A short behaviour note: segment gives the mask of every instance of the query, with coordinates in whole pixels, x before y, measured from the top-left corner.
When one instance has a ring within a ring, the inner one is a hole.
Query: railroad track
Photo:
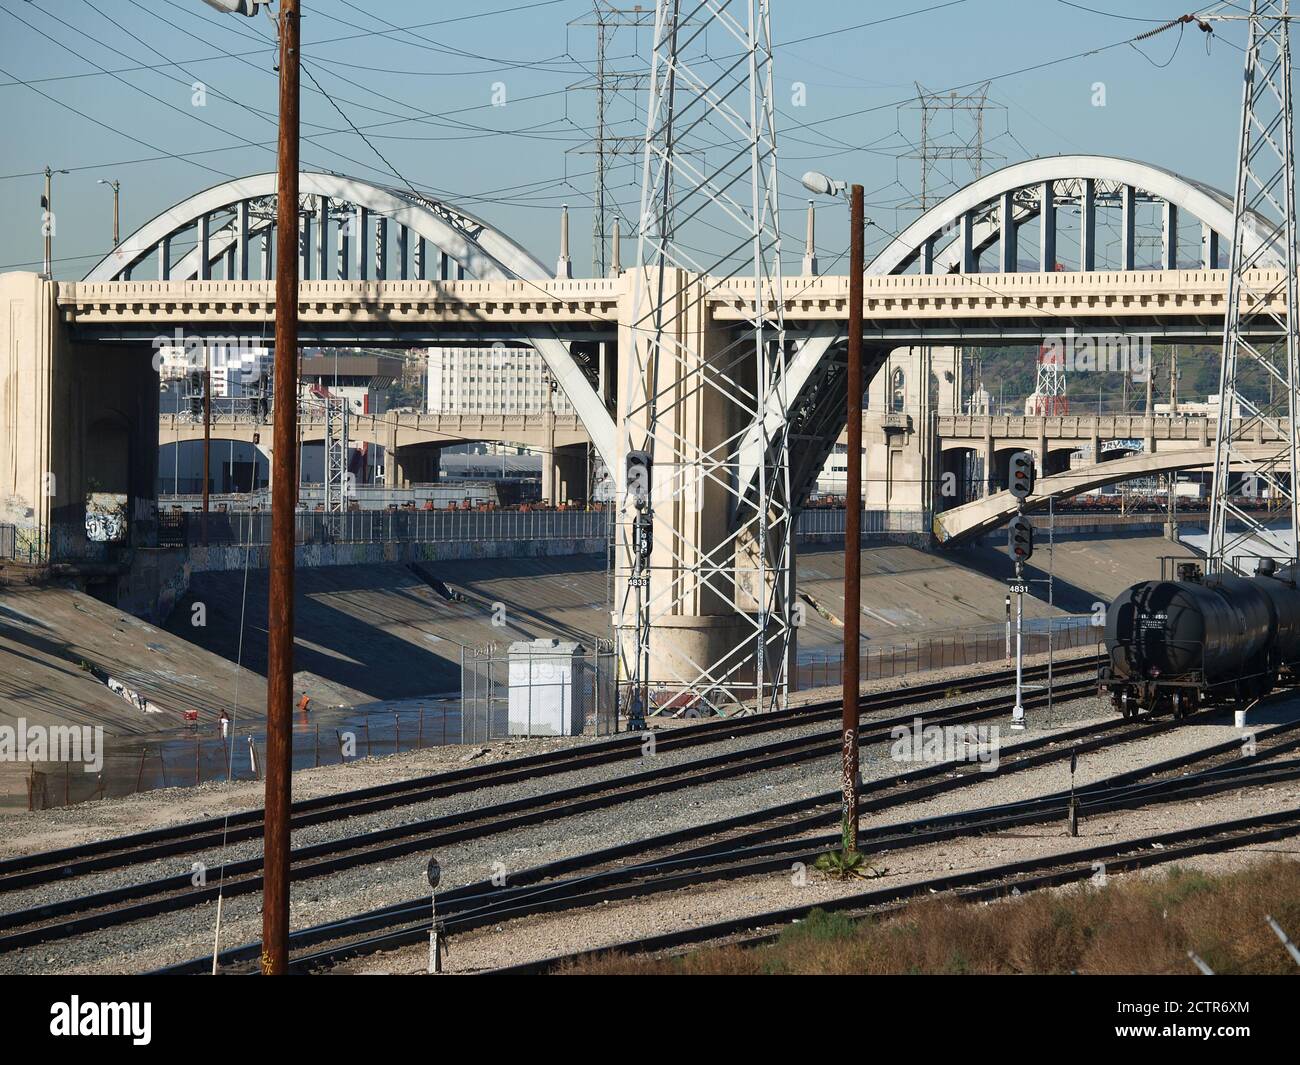
[[[1097,863],[1104,863],[1107,876],[1261,843],[1300,836],[1300,811],[1287,810],[1251,818],[1233,820],[1111,844],[1089,847],[970,872],[818,902],[814,905],[777,910],[586,951],[493,970],[494,974],[507,975],[547,973],[579,959],[613,955],[679,953],[706,945],[743,944],[750,947],[775,940],[790,923],[805,919],[814,908],[841,913],[853,920],[896,912],[912,900],[950,891],[961,902],[985,901],[1088,880],[1096,875]],[[329,954],[319,959],[301,958],[294,965],[300,969],[329,963]]]
[[[821,836],[710,846],[622,867],[612,863],[582,876],[440,900],[439,912],[447,932],[464,932],[516,918],[584,908],[690,888],[709,883],[767,874],[788,874],[795,862],[810,866],[819,855],[839,845],[838,831]],[[1085,816],[1195,798],[1235,789],[1267,786],[1300,779],[1300,760],[1261,768],[1253,758],[1232,767],[1215,767],[1160,782],[1115,783],[1112,777],[1078,793]],[[860,841],[874,855],[921,847],[959,837],[1064,819],[1069,795],[1057,794],[1017,804],[1007,804],[876,828],[860,834]],[[403,909],[373,914],[359,927],[347,922],[322,927],[321,935],[347,936],[319,950],[295,953],[291,966],[300,972],[329,966],[350,958],[422,942],[428,937],[429,903],[426,898]],[[934,882],[910,893],[925,894]],[[824,826],[834,819],[820,819]],[[197,971],[193,967],[173,971]]]
[[[491,923],[522,912],[501,912],[515,898],[525,898],[544,910],[557,893],[567,889],[546,883],[578,871],[590,891],[604,890],[594,877],[627,874],[627,860],[636,859],[635,869],[661,861],[678,862],[769,841],[780,847],[808,847],[810,841],[788,839],[838,824],[840,795],[834,792],[688,830],[682,830],[556,862],[514,875],[508,890],[483,882],[439,894],[440,910],[454,912],[464,905],[487,906],[481,923]],[[1242,773],[1266,760],[1300,748],[1300,721],[1274,727],[1257,733],[1258,753],[1252,758],[1237,757],[1238,742],[1230,741],[1108,778],[1106,786],[1139,786],[1151,790],[1150,801],[1163,801],[1150,780],[1198,762],[1210,762],[1210,770]],[[1177,727],[1173,721],[1155,721],[1135,730],[1124,721],[1109,721],[1023,742],[1005,754],[998,772],[1020,771]],[[379,909],[352,919],[293,933],[295,951],[335,937],[344,925],[351,935],[365,933],[359,952],[382,949],[427,933],[428,896]],[[973,783],[978,777],[960,773],[952,762],[927,765],[910,773],[868,782],[863,787],[862,810],[870,812],[895,807]],[[960,814],[908,825],[904,836],[923,827],[929,832],[947,827],[950,836],[980,831]],[[1063,808],[1064,794],[1055,792],[1018,811],[999,811],[998,817],[1040,818],[1043,811]],[[259,951],[256,943],[223,952],[221,964],[237,966],[256,960]],[[197,959],[166,971],[205,972],[211,959]],[[837,834],[816,841],[814,856],[836,844]],[[587,905],[607,899],[585,897],[573,905]],[[880,837],[880,831],[862,833],[864,839]],[[1228,786],[1246,786],[1241,777]],[[1080,789],[1081,798],[1092,789]]]
[[[492,805],[464,813],[428,819],[294,849],[291,856],[291,880],[301,881],[464,841],[726,779],[731,779],[836,755],[841,749],[841,735],[837,729],[770,743],[741,754],[730,752]],[[258,892],[262,889],[261,857],[226,863],[218,882],[195,884],[192,871],[0,914],[0,953],[133,922],[208,902]],[[888,741],[896,725],[912,725],[918,716],[928,723],[968,724],[1010,712],[1014,695],[972,700],[932,712],[878,720],[865,725],[859,740],[863,744]],[[1109,733],[1138,737],[1171,726],[1161,723],[1137,726],[1117,717],[1092,728]],[[1085,678],[1056,687],[1052,697],[1060,702],[1095,692],[1095,681]],[[1046,705],[1048,694],[1040,691],[1023,700],[1028,710]],[[1034,748],[1053,741],[1048,736],[1020,744]],[[944,781],[934,781],[927,794],[948,790]],[[934,766],[917,771],[912,778],[929,775]]]
[[[389,810],[449,796],[642,757],[643,734],[637,732],[579,749],[547,752],[487,765],[458,769],[293,803],[290,830]],[[117,870],[159,859],[195,853],[263,836],[263,810],[252,810],[50,851],[0,859],[0,893],[35,887],[93,873]],[[655,734],[655,752],[666,753],[838,719],[841,704],[829,700],[758,716],[707,721]],[[940,681],[861,698],[862,712],[871,714],[930,700],[1003,686],[1014,680],[1014,670],[1001,670],[958,681]],[[1091,657],[1057,665],[1054,674],[1062,677],[1096,669],[1098,659]],[[1046,678],[1046,665],[1025,669],[1026,680]],[[905,720],[900,717],[887,722],[892,726]]]

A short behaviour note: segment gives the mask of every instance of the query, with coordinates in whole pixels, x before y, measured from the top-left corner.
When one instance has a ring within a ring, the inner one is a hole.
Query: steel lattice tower
[[[920,111],[919,141],[915,150],[901,157],[919,160],[919,196],[916,202],[922,214],[947,194],[936,189],[954,184],[952,178],[941,173],[941,163],[965,162],[973,181],[983,176],[986,159],[1002,160],[1004,156],[989,150],[986,141],[986,111],[1000,106],[988,100],[990,82],[986,81],[969,93],[959,94],[954,91],[935,93],[916,82],[917,97],[906,106]],[[969,121],[969,128],[962,132],[958,130],[959,117]],[[938,123],[946,115],[946,129]]]
[[[327,394],[323,399],[325,422],[325,499],[324,508],[327,513],[341,513],[347,509],[348,497],[348,468],[349,446],[348,436],[349,418],[348,400],[344,397]]]
[[[1033,408],[1025,413],[1043,416],[1060,416],[1068,413],[1066,362],[1064,349],[1051,350],[1048,346],[1040,346],[1038,358],[1035,390],[1030,398]]]
[[[792,632],[792,516],[789,476],[788,413],[782,375],[785,355],[769,0],[696,0],[686,24],[678,0],[659,0],[656,5],[628,359],[624,366],[622,442],[626,453],[652,453],[655,465],[649,498],[638,508],[625,476],[620,528],[620,563],[632,574],[618,614],[626,678],[647,712],[707,710],[730,714],[780,705],[788,688]],[[652,645],[659,629],[692,614],[705,614],[713,625],[708,661],[679,655],[650,675]],[[700,339],[710,332],[705,298],[722,290],[744,311],[722,344]],[[638,561],[637,528],[653,532],[653,550]],[[724,499],[726,526],[712,526],[703,517]],[[697,46],[706,30],[713,33],[708,58]]]
[[[646,7],[618,8],[609,0],[592,0],[594,10],[589,15],[571,22],[569,26],[592,27],[595,31],[595,63],[593,77],[572,88],[593,90],[595,99],[593,136],[581,146],[570,150],[573,154],[594,156],[592,204],[592,260],[594,277],[604,277],[608,273],[611,220],[619,216],[619,204],[609,188],[609,172],[613,161],[623,157],[639,157],[643,152],[644,140],[638,129],[624,134],[625,122],[613,116],[612,105],[617,98],[631,99],[648,85],[649,73],[644,66],[634,70],[617,69],[609,62],[610,46],[620,30],[638,33],[653,26],[654,12]]]
[[[1252,0],[1246,57],[1215,454],[1215,466],[1207,563],[1210,572],[1243,572],[1245,556],[1258,553],[1294,562],[1296,558],[1297,408],[1300,373],[1297,369],[1295,184],[1288,0]],[[1245,473],[1250,494],[1257,485],[1288,506],[1292,539],[1286,544],[1258,513],[1240,506],[1231,490],[1233,472]],[[1284,270],[1261,269],[1261,261],[1271,254],[1284,264]]]

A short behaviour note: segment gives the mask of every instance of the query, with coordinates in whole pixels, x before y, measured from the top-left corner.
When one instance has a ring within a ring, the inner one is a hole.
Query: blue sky
[[[986,169],[1035,155],[1090,152],[1139,158],[1224,188],[1232,184],[1244,26],[1219,23],[1212,41],[1194,26],[1164,32],[1138,45],[1123,42],[1187,11],[1162,0],[1079,0],[1083,7],[1052,0],[773,0],[784,222],[791,263],[802,253],[802,171],[816,168],[866,185],[875,242],[916,215],[906,209],[916,192],[917,110],[898,106],[915,95],[915,82],[937,91],[991,79]],[[303,0],[304,59],[331,102],[303,77],[304,163],[431,191],[491,220],[548,262],[556,256],[559,203],[572,206],[575,274],[590,271],[591,156],[577,153],[590,133],[594,94],[576,87],[590,76],[596,48],[589,17],[592,0]],[[55,177],[56,277],[79,278],[111,245],[111,195],[97,178],[121,180],[124,235],[176,201],[229,177],[273,167],[276,99],[271,23],[221,15],[197,0],[0,0],[0,101],[6,118],[0,172],[0,269],[39,269],[41,172],[46,164],[72,171]],[[640,65],[649,37],[623,32],[610,43],[610,67],[631,71]],[[825,267],[847,243],[842,220],[833,209],[818,220]],[[634,202],[640,167],[624,157],[611,178],[616,196]],[[615,115],[633,128],[633,101],[615,101]],[[195,81],[206,86],[206,106],[193,106]],[[1105,107],[1095,106],[1097,83],[1104,85]]]

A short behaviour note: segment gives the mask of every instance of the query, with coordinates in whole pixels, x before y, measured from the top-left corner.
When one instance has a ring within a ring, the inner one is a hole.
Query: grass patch
[[[787,928],[775,942],[752,948],[729,946],[698,951],[679,958],[655,959],[610,954],[565,965],[561,973],[596,975],[933,974],[1193,974],[1187,951],[1194,950],[1219,974],[1300,974],[1300,970],[1263,919],[1270,913],[1295,940],[1300,938],[1300,861],[1275,859],[1229,875],[1210,875],[1174,866],[1158,877],[1113,879],[1108,886],[1080,885],[1055,893],[1040,892],[991,904],[963,904],[947,899],[922,900],[887,918],[854,922],[836,913],[814,909],[807,919]]]

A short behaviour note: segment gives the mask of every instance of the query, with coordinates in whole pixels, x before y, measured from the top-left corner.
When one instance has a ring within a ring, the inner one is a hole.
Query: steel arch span
[[[540,280],[552,276],[545,265],[518,243],[483,220],[451,204],[360,179],[325,172],[303,171],[300,175],[300,276],[305,280],[417,279]],[[159,280],[208,280],[217,272],[231,280],[274,277],[276,174],[269,172],[227,181],[198,193],[164,211],[125,238],[86,275],[85,281],[129,280],[133,272],[152,262]],[[613,419],[590,381],[562,341],[552,333],[529,337],[588,429],[600,456],[613,467],[615,438]]]
[[[1220,239],[1231,240],[1233,210],[1232,195],[1161,167],[1124,158],[1092,155],[1059,155],[1012,164],[976,180],[924,213],[884,248],[867,267],[866,274],[877,276],[907,272],[915,266],[921,273],[978,272],[982,255],[997,245],[996,273],[1020,270],[1020,228],[1037,219],[1040,231],[1034,258],[1037,270],[1056,270],[1060,209],[1076,211],[1080,214],[1079,269],[1095,270],[1098,250],[1097,214],[1105,210],[1119,211],[1119,269],[1137,268],[1136,214],[1142,205],[1155,204],[1161,211],[1160,269],[1175,269],[1182,265],[1217,268]],[[1194,265],[1180,246],[1178,227],[1184,213],[1201,222],[1201,239]],[[1249,254],[1264,244],[1276,245],[1276,225],[1255,214],[1247,234]],[[1278,266],[1283,262],[1281,255],[1266,250],[1261,266]]]
[[[992,265],[997,272],[1021,272],[1022,229],[1036,222],[1037,244],[1031,257],[1037,271],[1057,269],[1061,213],[1078,211],[1080,240],[1076,259],[1081,270],[1093,271],[1101,261],[1098,216],[1109,212],[1119,216],[1118,270],[1137,268],[1139,211],[1158,212],[1161,231],[1159,269],[1214,268],[1227,256],[1233,217],[1231,195],[1161,167],[1118,157],[1090,155],[1061,155],[1013,164],[980,178],[928,210],[889,243],[865,268],[870,276],[910,273],[977,273],[990,252],[997,251]],[[798,444],[791,464],[795,499],[804,500],[844,425],[845,383],[844,334],[833,327],[805,341],[786,367],[786,389],[796,421],[790,431]],[[1248,252],[1264,247],[1260,265],[1275,266],[1284,261],[1277,248],[1276,226],[1256,215],[1247,234]],[[1180,230],[1189,219],[1200,223],[1200,242],[1195,257],[1180,242]],[[866,354],[867,380],[885,359],[888,349],[876,346]]]

